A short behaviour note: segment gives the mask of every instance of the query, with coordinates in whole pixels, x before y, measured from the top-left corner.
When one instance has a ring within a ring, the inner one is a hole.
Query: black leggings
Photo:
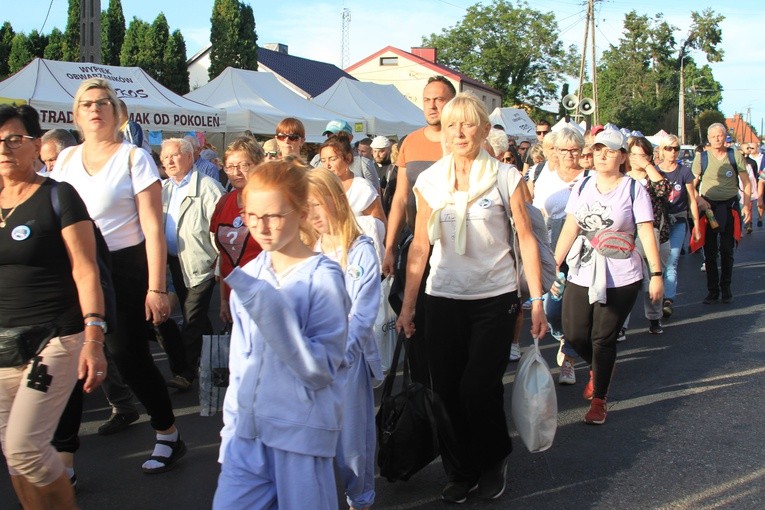
[[[151,425],[156,430],[166,430],[174,424],[175,418],[164,378],[155,364],[149,348],[149,341],[151,324],[145,320],[145,301],[148,288],[148,271],[145,244],[143,242],[135,246],[112,252],[112,276],[116,295],[117,313],[117,323],[112,333],[106,336],[106,343],[122,377],[146,409],[151,419]]]
[[[607,289],[606,304],[589,303],[588,293],[589,289],[569,282],[564,293],[562,316],[564,336],[580,357],[590,365],[593,372],[594,398],[606,398],[616,358],[616,347],[619,331],[634,305],[642,284],[641,280],[625,286]]]

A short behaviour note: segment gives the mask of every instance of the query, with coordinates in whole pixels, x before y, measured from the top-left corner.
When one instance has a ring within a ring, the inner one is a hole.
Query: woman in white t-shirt
[[[413,334],[415,305],[431,245],[430,272],[426,281],[424,338],[433,389],[439,396],[454,429],[454,440],[447,442],[441,452],[444,467],[450,480],[440,496],[447,502],[462,503],[477,485],[476,496],[486,499],[498,498],[504,491],[507,460],[511,447],[504,408],[502,377],[506,369],[511,337],[519,305],[516,268],[510,253],[507,215],[497,185],[498,172],[507,172],[509,204],[516,225],[524,268],[532,298],[532,336],[543,337],[548,327],[543,309],[540,259],[524,200],[525,183],[516,169],[493,158],[482,147],[491,127],[485,107],[473,94],[461,93],[444,106],[441,117],[442,133],[451,153],[420,174],[413,189],[417,200],[415,235],[408,255],[407,276],[403,302],[397,325],[410,338]]]
[[[166,246],[161,224],[162,206],[160,180],[154,161],[145,151],[123,141],[119,133],[118,99],[112,87],[106,80],[94,78],[83,81],[75,95],[73,105],[74,121],[84,140],[83,144],[62,151],[52,177],[71,184],[79,193],[104,237],[111,255],[112,274],[117,306],[117,319],[106,339],[108,349],[125,381],[147,410],[157,435],[157,441],[151,457],[141,467],[146,474],[167,471],[185,452],[185,447],[174,424],[175,418],[164,378],[154,363],[148,344],[152,324],[157,325],[167,320],[170,311],[166,283]]]

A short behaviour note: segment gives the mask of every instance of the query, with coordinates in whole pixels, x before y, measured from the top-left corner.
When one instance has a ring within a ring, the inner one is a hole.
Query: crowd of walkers
[[[0,438],[12,483],[23,508],[76,508],[74,462],[85,394],[102,385],[113,412],[99,434],[119,433],[139,418],[133,397],[144,406],[155,434],[153,452],[140,466],[148,476],[171,470],[187,451],[176,424],[169,389],[189,390],[198,376],[202,336],[213,333],[211,311],[230,327],[229,383],[224,404],[219,461],[222,466],[212,508],[338,508],[336,487],[343,487],[350,509],[371,508],[375,502],[375,388],[385,375],[374,324],[387,297],[395,310],[413,380],[433,390],[443,407],[441,456],[446,478],[440,498],[458,504],[472,497],[493,500],[504,494],[511,444],[504,404],[504,374],[521,353],[520,335],[524,307],[529,310],[531,335],[543,340],[548,330],[558,346],[559,384],[575,385],[577,358],[587,366],[585,424],[604,425],[619,343],[626,339],[630,311],[642,293],[649,334],[661,334],[678,298],[677,264],[681,254],[703,247],[708,294],[703,303],[731,303],[734,244],[752,225],[753,202],[762,215],[765,160],[751,143],[743,154],[730,146],[724,125],[713,124],[690,167],[679,161],[679,138],[668,134],[655,145],[641,134],[606,125],[583,132],[568,126],[554,131],[546,120],[536,123],[536,140],[518,140],[491,124],[484,104],[471,93],[457,93],[449,79],[435,75],[423,89],[424,127],[396,142],[381,135],[353,142],[353,131],[345,120],[330,121],[319,148],[309,148],[300,119],[283,118],[268,141],[245,135],[230,142],[219,159],[216,149],[193,136],[166,139],[154,155],[109,83],[97,78],[82,82],[72,105],[79,143],[65,129],[42,132],[37,112],[30,106],[0,106],[0,344]],[[542,248],[532,230],[529,207],[542,211],[560,280],[554,290],[543,286]],[[151,355],[151,340],[159,340],[168,355],[172,377],[166,381]],[[394,277],[390,296],[380,296],[383,278]],[[217,285],[221,310],[209,310]],[[180,326],[171,315],[180,309]]]

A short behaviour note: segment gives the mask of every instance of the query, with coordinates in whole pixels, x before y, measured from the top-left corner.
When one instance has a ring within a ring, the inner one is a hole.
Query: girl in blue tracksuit
[[[345,274],[345,285],[352,304],[348,318],[349,326],[345,355],[346,384],[343,400],[345,406],[336,459],[339,476],[347,496],[347,502],[351,509],[369,508],[375,501],[374,483],[375,430],[372,379],[382,380],[382,370],[380,358],[373,330],[381,298],[381,275],[376,252],[371,239],[361,233],[347,199],[341,182],[333,172],[320,168],[309,172],[308,223],[315,229],[315,236],[310,238],[316,251],[320,251],[340,264]]]
[[[232,272],[225,280],[232,290],[230,301],[233,324],[230,349],[230,383],[224,403],[224,423],[219,460],[222,467],[213,504],[214,509],[312,508],[336,510],[338,506],[332,461],[336,453],[342,418],[345,372],[341,367],[345,359],[350,304],[340,267],[325,256],[314,252],[300,240],[300,228],[307,215],[308,184],[305,169],[296,162],[275,161],[259,165],[250,176],[243,192],[243,220],[263,251],[257,258]]]

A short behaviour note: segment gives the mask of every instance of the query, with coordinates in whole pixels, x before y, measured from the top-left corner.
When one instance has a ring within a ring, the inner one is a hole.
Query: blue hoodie
[[[259,438],[267,446],[306,455],[325,457],[334,457],[341,426],[344,376],[337,377],[345,355],[350,305],[340,266],[323,255],[317,255],[300,262],[279,283],[272,270],[270,253],[264,252],[242,268],[236,268],[225,280],[232,290],[230,302],[233,321],[230,349],[230,384],[224,401],[224,426],[221,432],[222,440],[219,460],[223,462],[226,445],[233,434],[248,439]]]

